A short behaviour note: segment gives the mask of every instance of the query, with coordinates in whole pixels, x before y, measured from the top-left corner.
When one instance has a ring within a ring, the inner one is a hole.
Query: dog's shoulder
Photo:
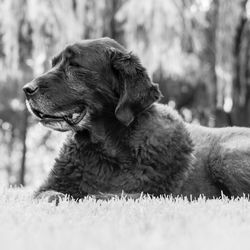
[[[186,128],[185,123],[177,111],[166,105],[156,103],[149,109],[138,117],[137,126],[134,132],[134,140],[132,140],[133,145],[143,147],[148,150],[154,147],[154,153],[161,152],[166,154],[168,150],[168,155],[173,155],[179,154],[181,150],[183,154],[187,154],[191,153],[193,145],[187,129]]]
[[[170,127],[175,127],[177,123],[178,124],[184,124],[184,122],[182,118],[177,111],[167,105],[156,103],[147,110],[138,116],[138,124],[142,127],[140,128],[145,128],[150,130],[154,129],[154,132],[157,132],[161,133],[160,131]]]
[[[130,145],[134,150],[137,159],[142,165],[146,165],[148,170],[149,169],[157,170],[158,175],[163,179],[158,181],[159,185],[164,185],[170,193],[177,193],[183,182],[184,182],[192,168],[193,157],[192,153],[193,149],[192,141],[186,128],[185,123],[177,112],[167,105],[155,104],[145,112],[139,115],[136,126],[133,133],[133,136],[130,141]],[[155,176],[149,175],[151,179],[156,177]]]
[[[176,110],[173,109],[167,105],[160,104],[156,103],[149,109],[143,113],[139,115],[137,122],[136,131],[141,134],[145,136],[156,137],[160,137],[162,138],[163,136],[170,137],[174,132],[177,136],[178,133],[182,133],[186,131],[185,126],[185,124],[183,120]]]

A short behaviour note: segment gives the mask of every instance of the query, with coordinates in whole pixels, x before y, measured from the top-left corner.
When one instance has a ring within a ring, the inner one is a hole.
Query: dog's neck
[[[119,159],[119,161],[130,161],[130,157],[131,153],[128,145],[129,141],[129,137],[133,126],[127,127],[120,123],[114,116],[110,116],[108,115],[106,116],[92,118],[90,124],[92,125],[87,129],[89,134],[89,139],[93,144],[97,144],[101,146],[108,156],[114,157]]]

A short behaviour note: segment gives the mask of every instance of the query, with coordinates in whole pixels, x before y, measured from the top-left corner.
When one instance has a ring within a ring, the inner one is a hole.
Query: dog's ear
[[[120,96],[118,104],[115,110],[115,114],[118,120],[127,126],[133,121],[136,115],[148,108],[156,101],[160,99],[161,95],[158,85],[153,83],[150,79],[147,73],[145,68],[141,64],[139,58],[131,53],[123,52],[119,50],[115,49],[111,49],[111,65],[117,76],[120,82],[119,91]]]

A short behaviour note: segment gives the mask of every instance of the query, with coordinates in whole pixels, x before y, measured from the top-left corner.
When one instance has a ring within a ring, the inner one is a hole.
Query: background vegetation
[[[199,123],[210,126],[250,126],[250,77],[250,23],[249,19],[250,1],[246,0],[147,0],[141,1],[129,0],[0,0],[0,159],[0,183],[4,185],[37,185],[52,166],[58,146],[66,135],[47,130],[36,123],[27,111],[22,90],[23,85],[49,68],[51,57],[67,44],[80,39],[95,38],[106,36],[112,37],[129,49],[137,53],[152,76],[154,81],[159,83],[164,96],[162,101],[177,108],[187,121]]]

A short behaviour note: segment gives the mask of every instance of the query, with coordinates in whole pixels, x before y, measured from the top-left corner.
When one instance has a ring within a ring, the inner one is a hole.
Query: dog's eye
[[[78,67],[78,68],[82,66],[76,62],[69,62],[69,66],[74,67]]]

